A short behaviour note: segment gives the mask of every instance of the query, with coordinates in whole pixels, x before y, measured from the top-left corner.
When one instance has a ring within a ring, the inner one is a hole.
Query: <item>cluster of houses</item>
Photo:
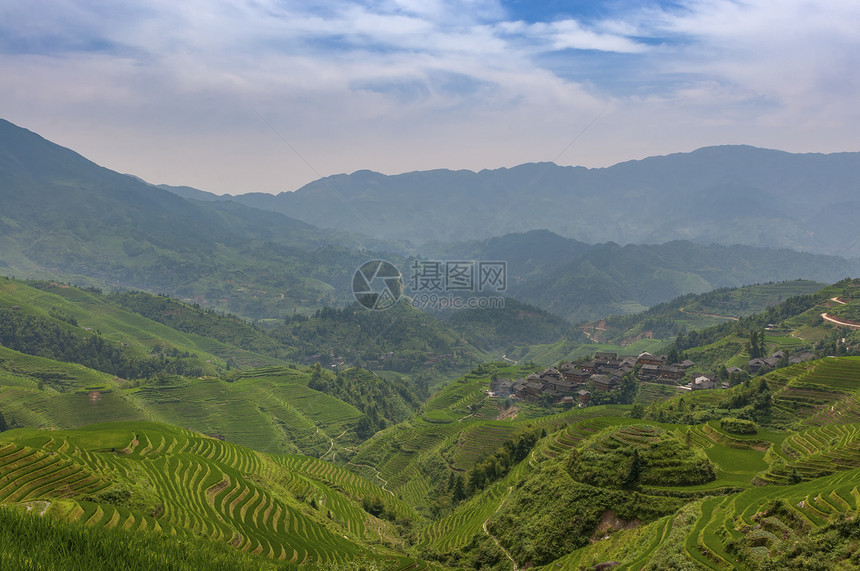
[[[764,368],[772,369],[777,368],[779,364],[787,355],[781,350],[774,353],[769,357],[765,358],[757,358],[749,360],[747,368],[751,374],[755,374]],[[806,351],[789,356],[788,360],[788,364],[796,364],[814,359],[815,355],[812,352]],[[732,369],[738,369],[736,367]]]
[[[591,392],[585,387],[588,382],[594,391],[608,392],[618,387],[624,375],[638,368],[638,380],[669,384],[681,390],[693,391],[729,388],[729,383],[719,381],[714,375],[698,374],[687,383],[679,386],[678,381],[683,379],[688,369],[695,364],[690,360],[669,364],[666,355],[653,355],[647,352],[634,356],[620,356],[615,353],[597,352],[594,359],[575,363],[565,363],[556,368],[552,367],[540,372],[533,373],[527,377],[514,380],[503,378],[492,380],[489,389],[491,394],[503,398],[512,397],[535,402],[545,395],[555,402],[585,406],[591,401]],[[752,359],[748,363],[747,369],[752,375],[765,368],[775,368],[787,357],[781,350],[768,357]],[[789,356],[788,363],[795,364],[813,359],[815,355],[809,351]],[[730,374],[744,370],[735,366],[726,370]]]
[[[672,383],[684,377],[686,369],[694,365],[692,361],[669,364],[666,355],[653,355],[646,352],[636,356],[620,356],[615,353],[597,352],[592,360],[575,363],[564,363],[558,368],[549,368],[540,373],[534,373],[525,378],[513,380],[502,378],[491,381],[489,391],[500,398],[514,397],[532,401],[540,399],[542,395],[547,395],[555,401],[567,404],[588,404],[592,395],[586,388],[586,384],[590,382],[594,391],[606,392],[617,388],[624,374],[633,371],[635,367],[639,367],[639,379]]]

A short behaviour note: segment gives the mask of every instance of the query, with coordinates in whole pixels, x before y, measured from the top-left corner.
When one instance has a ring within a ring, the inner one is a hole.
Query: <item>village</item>
[[[498,378],[491,381],[488,393],[492,396],[530,401],[545,399],[557,404],[587,406],[592,401],[592,391],[605,393],[619,388],[625,374],[635,374],[638,381],[665,384],[682,391],[726,389],[730,387],[729,379],[720,380],[717,375],[699,374],[690,375],[689,383],[681,384],[695,363],[688,359],[670,364],[667,355],[653,355],[645,351],[637,356],[625,356],[607,352],[599,352],[591,359],[575,362],[562,363],[558,368],[552,367],[519,379]],[[793,364],[815,358],[810,352],[789,356],[778,350],[771,357],[751,359],[746,368],[732,367],[726,369],[726,376],[741,373],[755,374],[786,364]]]

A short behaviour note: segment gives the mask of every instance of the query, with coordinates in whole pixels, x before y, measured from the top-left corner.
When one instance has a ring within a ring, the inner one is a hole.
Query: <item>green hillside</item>
[[[191,328],[176,329],[171,323],[165,324],[126,308],[122,297],[104,294],[98,290],[75,287],[55,282],[26,282],[0,277],[0,309],[17,308],[16,312],[34,316],[71,331],[78,337],[98,336],[133,357],[148,357],[154,354],[191,354],[194,363],[202,368],[202,372],[211,374],[224,369],[228,362],[241,366],[258,366],[285,363],[269,356],[286,351],[259,331],[239,321],[212,313],[201,316],[200,321],[209,325],[205,327],[199,324]],[[154,302],[169,305],[172,314],[195,313],[192,308],[173,300],[147,294],[138,294]],[[234,339],[217,340],[213,323],[233,332]]]
[[[387,348],[423,359],[452,349],[484,355],[442,324],[404,305],[375,318],[351,308],[327,311],[266,329],[166,298],[136,293],[107,294],[51,283],[0,282],[0,337],[12,346],[0,346],[0,430],[0,464],[0,502],[15,511],[0,513],[18,533],[43,533],[52,540],[110,550],[131,542],[129,530],[142,539],[133,549],[143,568],[155,566],[143,547],[160,540],[169,554],[178,541],[189,541],[189,560],[219,566],[275,568],[500,569],[528,566],[575,569],[617,560],[624,568],[790,568],[821,560],[825,568],[851,568],[856,548],[860,454],[860,357],[841,356],[857,349],[859,331],[827,321],[821,314],[848,317],[860,298],[860,281],[848,280],[771,305],[791,287],[771,283],[737,296],[731,290],[683,302],[704,312],[723,302],[738,306],[754,291],[765,311],[679,336],[674,349],[696,360],[695,371],[745,363],[753,353],[811,350],[822,358],[791,364],[786,354],[773,371],[733,376],[727,390],[686,391],[642,385],[635,405],[565,406],[490,397],[486,392],[493,378],[523,378],[543,366],[490,361],[439,385],[421,372],[432,366],[423,361],[407,373],[378,373],[345,365],[303,367],[277,360],[278,352],[305,347],[348,348],[364,348],[360,360]],[[117,364],[159,366],[150,375],[128,379],[113,372]],[[18,548],[1,550],[6,561],[19,562],[28,556]],[[169,369],[194,365],[196,374]]]
[[[643,312],[631,315],[616,315],[582,326],[593,340],[609,343],[628,343],[633,340],[647,338],[667,340],[674,339],[678,334],[705,328],[762,312],[792,297],[813,294],[824,288],[827,284],[806,280],[794,280],[784,282],[752,285],[736,288],[722,288],[699,294],[688,294],[654,306]]]
[[[588,341],[584,334],[569,322],[557,316],[536,307],[506,297],[504,308],[478,309],[466,309],[440,315],[443,322],[469,340],[483,349],[501,354],[517,352],[518,347],[556,342],[561,339],[577,341],[584,343]]]
[[[0,501],[61,520],[85,523],[85,529],[114,528],[166,533],[178,538],[200,536],[277,562],[346,564],[359,558],[387,569],[421,568],[420,558],[451,568],[506,569],[531,563],[572,570],[615,559],[628,568],[767,568],[770,560],[792,565],[822,556],[827,568],[850,565],[860,486],[860,463],[856,443],[860,429],[860,358],[827,358],[779,370],[726,391],[701,391],[652,405],[643,420],[628,417],[629,407],[609,406],[550,413],[521,402],[515,416],[503,420],[505,405],[482,395],[492,374],[515,375],[529,370],[484,366],[440,390],[413,418],[382,431],[361,445],[324,456],[335,463],[305,456],[269,455],[195,432],[146,422],[92,425],[76,430],[11,430],[0,435]],[[239,387],[263,396],[276,380],[260,373],[233,381]],[[756,418],[752,435],[742,421],[720,422],[720,417]],[[680,412],[675,424],[649,419],[663,411],[663,418]],[[818,553],[823,536],[834,549]],[[745,395],[763,396],[751,406]],[[315,420],[322,423],[326,413],[321,408]]]
[[[0,460],[6,485],[0,492],[3,502],[38,510],[41,514],[95,528],[153,531],[183,538],[203,537],[270,560],[300,563],[336,563],[365,557],[395,569],[409,566],[408,560],[379,545],[392,526],[362,510],[362,500],[377,499],[396,513],[409,510],[377,488],[348,473],[329,470],[318,476],[313,474],[313,466],[300,457],[264,455],[186,430],[145,423],[93,425],[78,431],[52,431],[14,430],[3,434]]]
[[[65,280],[80,284],[153,290],[253,318],[269,318],[330,304],[347,294],[350,276],[361,263],[376,256],[358,251],[370,245],[359,238],[319,229],[294,219],[232,203],[203,203],[184,199],[134,177],[102,168],[76,153],[0,119],[0,197],[4,206],[0,221],[0,267],[6,275]]]
[[[524,362],[553,363],[578,359],[596,352],[611,352],[634,355],[647,351],[653,353],[665,352],[665,347],[677,339],[678,335],[705,330],[720,324],[727,324],[723,331],[727,331],[741,318],[759,314],[794,297],[814,294],[826,286],[822,283],[805,280],[792,281],[754,285],[737,288],[723,288],[700,294],[687,294],[637,313],[610,316],[583,324],[549,341],[520,343],[508,348],[505,354],[510,359]],[[470,328],[475,329],[480,337],[480,325],[469,324]],[[689,347],[696,346],[698,338],[694,337]],[[515,325],[516,321],[511,319],[509,325]]]
[[[860,352],[860,327],[842,326],[824,318],[832,313],[835,318],[842,319],[843,311],[851,312],[860,302],[860,279],[847,279],[821,289],[815,293],[791,297],[761,313],[744,317],[715,326],[679,335],[673,345],[680,353],[684,352],[704,370],[715,371],[721,366],[744,366],[751,357],[767,357],[781,350],[786,356],[780,366],[786,365],[791,355],[806,351],[813,352],[818,356],[847,354]],[[752,335],[756,335],[756,349],[751,347]]]

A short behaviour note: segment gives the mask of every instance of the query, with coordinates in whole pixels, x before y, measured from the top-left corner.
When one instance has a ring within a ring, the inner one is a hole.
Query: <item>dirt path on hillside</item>
[[[324,459],[332,450],[334,446],[334,438],[338,439],[342,437],[348,430],[344,430],[341,434],[333,438],[330,437],[330,447],[319,459]],[[336,457],[336,451],[332,456],[331,462],[334,462]],[[318,427],[316,432],[320,432]]]
[[[844,326],[853,329],[860,329],[860,324],[848,321],[840,320],[831,316],[826,313],[822,313],[821,316],[824,320],[835,324],[840,326]]]
[[[726,316],[714,314],[702,313],[693,313],[689,312],[683,307],[678,310],[686,315],[697,316],[701,316],[714,318],[734,320],[735,321],[739,321],[739,318],[731,316]]]
[[[506,495],[494,512],[484,521],[482,526],[483,530],[503,552],[512,563],[514,571],[519,571],[519,567],[514,559],[510,554],[500,543],[497,538],[488,531],[488,524],[490,520],[498,512],[509,496],[512,491],[512,487],[509,487]]]
[[[382,489],[387,492],[393,496],[396,496],[393,492],[387,489],[388,481],[381,477],[380,473],[378,469],[374,467],[369,465],[357,464],[351,462],[347,462],[347,464],[357,467],[362,467],[369,468],[375,472],[376,478],[383,482]]]

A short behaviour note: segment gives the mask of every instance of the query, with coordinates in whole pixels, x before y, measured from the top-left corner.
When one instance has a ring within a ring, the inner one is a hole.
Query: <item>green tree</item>
[[[625,488],[630,489],[635,488],[638,484],[642,468],[642,464],[638,449],[634,449],[626,475],[623,484]]]
[[[453,502],[458,502],[462,500],[466,497],[465,488],[462,475],[458,474],[455,479],[453,489],[452,496]]]
[[[638,393],[640,388],[640,384],[636,375],[635,372],[628,372],[623,375],[619,391],[620,391],[619,400],[621,404],[632,404]]]

